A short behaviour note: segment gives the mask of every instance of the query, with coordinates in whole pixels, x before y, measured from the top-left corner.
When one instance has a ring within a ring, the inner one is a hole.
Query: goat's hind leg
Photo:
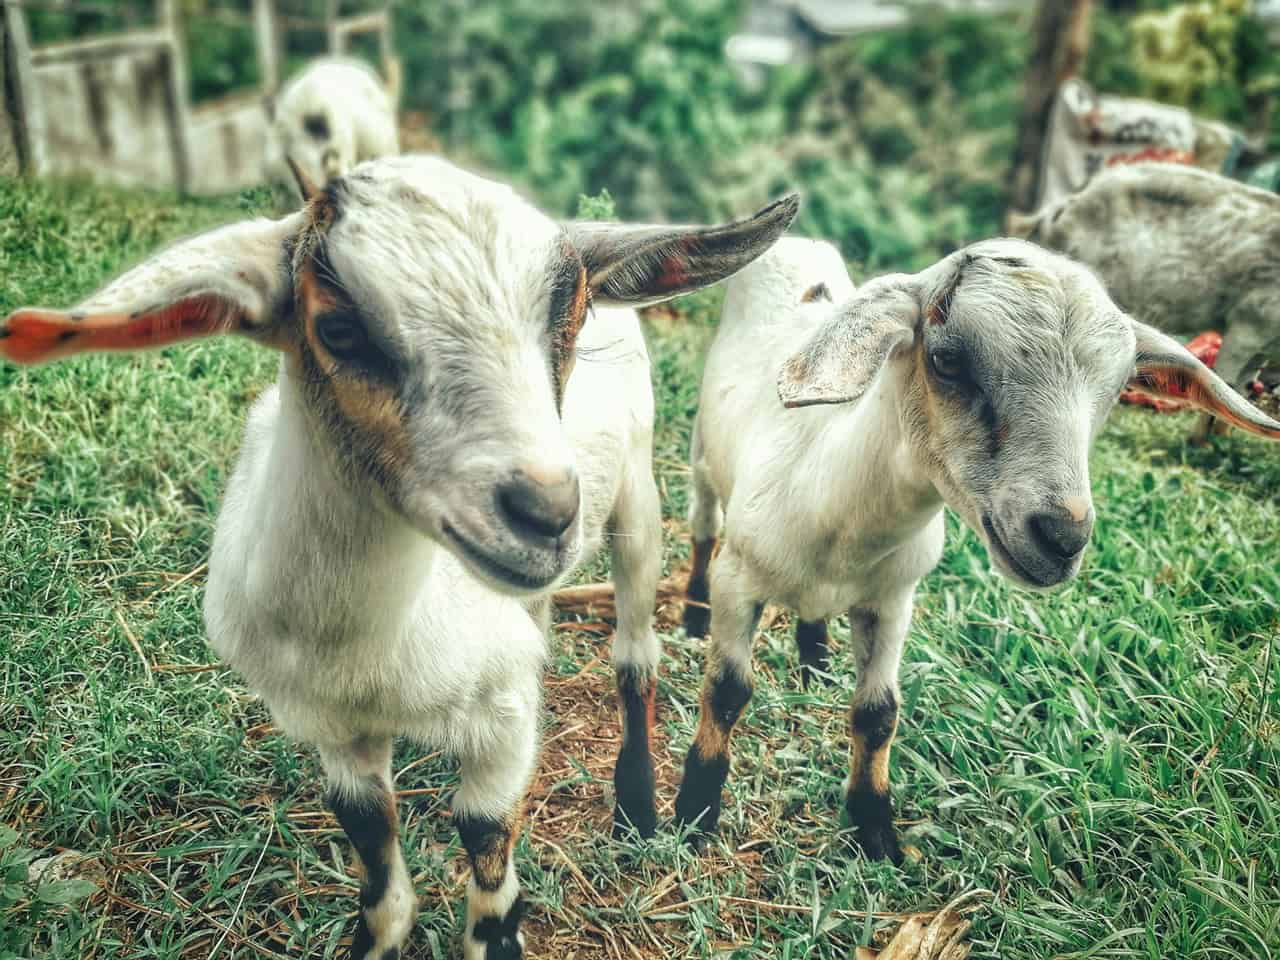
[[[703,457],[699,421],[695,420],[691,445],[691,465],[692,483],[689,493],[689,508],[688,517],[692,539],[692,566],[687,587],[683,623],[687,637],[698,638],[706,636],[711,615],[709,596],[709,567],[723,520],[722,506],[711,484],[708,469]]]
[[[391,742],[390,738],[360,738],[344,745],[321,749],[321,758],[329,780],[326,800],[355,849],[364,870],[360,896],[361,911],[350,950],[351,960],[397,960],[414,923],[418,904],[399,844],[399,824],[391,778]]]
[[[614,831],[616,837],[632,826],[644,838],[656,832],[655,783],[651,746],[660,645],[652,624],[662,560],[661,508],[651,469],[638,465],[626,479],[610,525],[611,560],[615,591],[617,626],[614,642],[614,656],[623,740],[614,771],[615,792]]]
[[[796,620],[795,637],[800,656],[801,666],[801,684],[806,690],[816,678],[825,682],[829,682],[829,657],[828,626],[825,620],[806,621]]]
[[[519,830],[526,789],[537,759],[537,692],[531,695],[529,708],[516,717],[503,717],[503,729],[495,729],[496,736],[473,743],[461,762],[461,784],[453,800],[455,826],[471,863],[472,875],[468,885],[463,946],[463,960],[519,960],[523,955],[523,937],[520,927],[524,906],[512,857]]]

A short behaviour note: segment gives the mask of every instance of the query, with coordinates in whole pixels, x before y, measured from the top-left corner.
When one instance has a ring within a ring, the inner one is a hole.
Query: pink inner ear
[[[214,294],[201,294],[139,313],[97,313],[76,320],[70,312],[29,308],[15,311],[0,328],[0,356],[20,364],[38,364],[85,352],[116,350],[136,350],[159,347],[183,340],[210,335],[228,329],[230,316],[227,302]]]
[[[661,272],[655,281],[659,290],[674,290],[687,285],[689,278],[687,267],[687,259],[683,252],[679,254],[671,254],[664,257],[661,262]]]

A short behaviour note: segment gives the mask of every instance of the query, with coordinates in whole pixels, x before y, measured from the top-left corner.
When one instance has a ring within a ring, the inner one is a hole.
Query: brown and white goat
[[[366,868],[352,957],[395,959],[414,924],[416,897],[401,853],[391,771],[392,740],[398,735],[450,752],[461,762],[461,785],[454,799],[456,825],[472,865],[463,945],[467,960],[504,960],[522,955],[519,890],[511,854],[537,749],[537,718],[546,638],[528,612],[578,561],[584,544],[612,523],[620,588],[633,602],[620,613],[617,658],[629,739],[619,768],[621,816],[651,830],[653,795],[646,721],[658,651],[649,623],[660,548],[643,398],[650,395],[648,362],[633,310],[591,311],[591,303],[625,305],[654,302],[722,280],[765,251],[792,222],[798,203],[790,197],[741,222],[709,228],[556,223],[503,187],[426,156],[367,162],[312,196],[305,210],[282,220],[238,223],[179,244],[135,268],[72,311],[21,309],[0,325],[0,355],[21,363],[44,362],[86,351],[139,349],[220,333],[238,333],[282,353],[278,382],[256,402],[217,523],[204,611],[211,644],[263,698],[283,731],[318,747],[329,781],[327,799]]]
[[[847,611],[857,675],[851,715],[851,752],[845,806],[867,857],[900,860],[889,795],[889,753],[898,722],[898,669],[917,583],[940,560],[945,503],[985,542],[995,569],[1016,585],[1041,590],[1063,584],[1079,571],[1094,519],[1087,460],[1091,442],[1125,385],[1151,390],[1175,383],[1201,408],[1255,434],[1280,440],[1280,425],[1255,410],[1177,342],[1121,312],[1086,267],[1019,240],[993,240],[971,245],[918,274],[880,277],[855,290],[837,249],[824,243],[787,237],[729,283],[721,321],[706,364],[691,453],[694,562],[689,599],[710,602],[711,641],[697,734],[688,753],[676,808],[677,821],[707,833],[717,826],[733,728],[751,695],[753,635],[764,603],[773,600],[794,609],[805,674],[827,670],[826,620]],[[692,636],[706,632],[704,607],[686,607],[686,628]]]

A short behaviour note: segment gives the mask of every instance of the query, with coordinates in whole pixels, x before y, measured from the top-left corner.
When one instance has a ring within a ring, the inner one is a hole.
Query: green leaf
[[[36,899],[45,904],[58,905],[66,905],[85,899],[93,894],[98,889],[96,884],[90,881],[82,879],[69,879],[42,885],[36,890]]]

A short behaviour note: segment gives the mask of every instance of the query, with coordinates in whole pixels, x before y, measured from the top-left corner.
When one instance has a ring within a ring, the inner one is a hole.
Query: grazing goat
[[[388,90],[371,67],[357,59],[331,57],[316,60],[285,85],[278,97],[266,100],[265,105],[271,125],[266,162],[266,172],[281,212],[295,210],[301,201],[289,164],[291,160],[311,182],[322,187],[364,161],[400,153],[396,111],[398,96],[398,67],[393,67]]]
[[[1177,383],[1201,406],[1252,432],[1280,440],[1280,426],[1256,411],[1177,342],[1121,313],[1088,269],[1020,240],[991,240],[961,250],[919,274],[882,276],[855,290],[837,250],[828,244],[788,238],[730,282],[719,329],[707,359],[691,450],[693,488],[689,511],[695,554],[685,624],[690,635],[703,635],[709,584],[711,641],[697,729],[676,804],[677,823],[697,825],[692,838],[717,827],[732,728],[750,698],[752,638],[764,603],[775,600],[793,609],[806,674],[827,669],[826,619],[848,611],[857,679],[851,714],[851,766],[844,802],[866,856],[900,861],[889,796],[889,751],[898,721],[897,674],[916,584],[940,559],[944,535],[942,508],[946,503],[984,540],[996,570],[1017,585],[1047,590],[1076,574],[1094,522],[1087,461],[1090,443],[1125,384]]]
[[[395,735],[451,752],[461,763],[461,784],[454,799],[455,823],[472,865],[463,945],[467,960],[519,957],[521,904],[511,853],[537,749],[537,716],[546,637],[529,614],[610,522],[620,591],[618,670],[627,731],[619,787],[620,816],[643,826],[653,817],[647,735],[658,649],[649,623],[659,562],[657,501],[649,465],[651,397],[647,356],[632,311],[602,310],[588,319],[592,301],[620,306],[654,302],[719,281],[760,255],[787,228],[798,208],[793,196],[742,222],[707,228],[555,223],[505,188],[426,156],[368,162],[319,192],[303,180],[306,209],[284,219],[235,224],[174,246],[134,269],[70,312],[22,308],[0,325],[0,356],[32,364],[87,351],[144,348],[217,333],[238,333],[282,353],[279,380],[255,404],[219,518],[209,568],[204,614],[212,646],[262,696],[282,730],[317,746],[328,777],[327,799],[366,870],[352,957],[397,958],[416,914],[416,897],[401,853],[390,763]]]
[[[1275,253],[1280,241],[1280,196],[1209,172],[1181,165],[1150,163],[1105,169],[1081,190],[1026,218],[1019,218],[1019,231],[1032,241],[1066,254],[1093,268],[1121,308],[1170,334],[1193,335],[1213,328],[1225,335],[1214,369],[1233,388],[1243,391],[1264,363],[1280,363],[1280,316],[1275,305],[1280,296],[1280,262]],[[1196,432],[1201,437],[1208,433],[1212,417],[1202,417]]]

